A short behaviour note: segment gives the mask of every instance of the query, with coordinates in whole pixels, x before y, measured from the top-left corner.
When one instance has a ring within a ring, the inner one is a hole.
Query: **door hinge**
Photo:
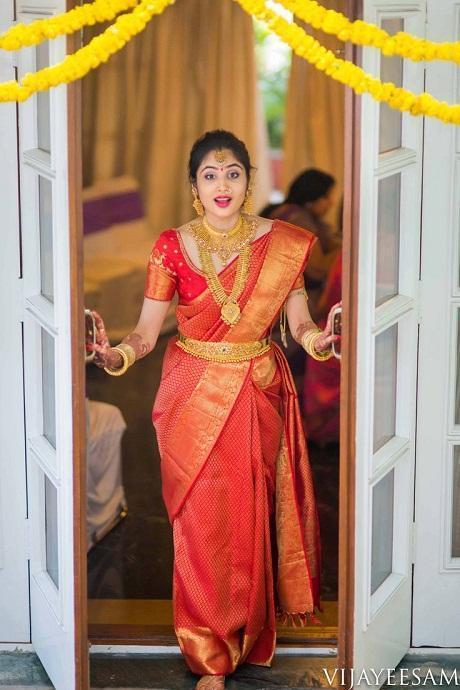
[[[409,550],[410,556],[410,563],[415,564],[416,548],[416,524],[414,520],[411,524],[410,537],[410,552]]]
[[[422,321],[422,281],[418,279],[417,292],[417,322],[419,325]]]
[[[26,517],[25,522],[25,548],[26,558],[30,560],[31,556],[31,540],[30,529],[31,531],[30,523],[30,519]]]

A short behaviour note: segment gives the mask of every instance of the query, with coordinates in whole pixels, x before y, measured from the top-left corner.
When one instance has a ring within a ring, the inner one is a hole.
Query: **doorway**
[[[155,350],[120,379],[113,379],[89,363],[87,369],[88,443],[97,467],[99,450],[111,447],[112,469],[107,466],[110,511],[99,505],[104,516],[89,535],[91,548],[88,554],[89,630],[92,643],[176,644],[172,623],[171,582],[173,556],[172,535],[161,496],[160,460],[151,421],[152,402],[160,380],[163,352],[176,327],[173,301]],[[136,132],[127,126],[131,113],[129,103],[121,104],[119,118],[107,120],[107,109],[99,104],[120,79],[121,88],[130,88],[128,70],[139,64],[140,48],[97,73],[100,84],[86,84],[83,93],[84,118],[83,155],[85,240],[85,305],[102,313],[113,345],[134,328],[142,299],[147,258],[155,237],[164,227],[164,208],[172,191],[164,189],[157,214],[146,196],[145,166],[136,153]],[[335,647],[337,639],[339,446],[337,408],[335,419],[329,419],[332,439],[309,437],[308,426],[324,422],[324,405],[309,413],[314,417],[304,419],[317,496],[323,540],[323,611],[321,626],[279,628],[278,637],[280,644]],[[261,77],[259,70],[259,83],[246,84],[247,100],[253,99],[253,123],[246,133],[240,126],[237,133],[250,141],[257,160],[260,200],[257,208],[282,201],[280,193],[304,167],[322,167],[322,160],[306,162],[301,158],[290,171],[281,172],[283,148],[271,146],[270,131],[279,137],[278,123],[267,122],[257,93]],[[333,383],[321,381],[318,372],[315,390],[304,387],[305,355],[302,359],[291,343],[286,354],[295,374],[299,400],[305,399],[305,392],[318,399],[325,390],[335,395],[338,409],[339,367],[332,373]],[[185,158],[195,137],[181,130],[177,138],[184,142],[181,167],[171,185],[179,186],[180,192],[174,219],[171,215],[166,222],[180,222],[183,205],[188,219],[191,198],[186,185]],[[321,257],[317,257],[316,276],[307,276],[311,313],[327,280],[321,274]],[[335,170],[329,170],[337,180],[336,202],[327,219],[336,231],[343,176],[341,154]],[[91,145],[99,117],[104,124],[107,157],[100,157]],[[243,70],[249,75],[255,67],[257,32],[250,26],[251,40],[244,50],[250,69]],[[148,129],[142,115],[136,114],[136,126],[146,142]],[[161,16],[152,31],[169,34]],[[97,493],[97,481],[105,481],[95,470],[93,493]],[[204,119],[202,128],[212,128],[211,121]],[[226,20],[235,21],[233,8]],[[159,57],[148,53],[153,65]],[[231,11],[222,3],[225,14]],[[330,255],[328,269],[334,263]]]

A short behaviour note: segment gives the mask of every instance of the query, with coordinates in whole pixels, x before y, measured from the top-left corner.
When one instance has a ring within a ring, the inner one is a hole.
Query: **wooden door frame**
[[[79,690],[89,690],[89,657],[87,599],[87,545],[86,524],[87,506],[86,471],[85,346],[83,272],[82,170],[81,124],[82,120],[81,95],[82,87],[80,79],[67,86],[68,159],[69,231],[69,263],[71,292],[70,301],[70,337],[71,343],[73,442],[73,495],[74,577],[74,617],[75,653],[75,687]],[[81,45],[80,32],[67,36],[67,54],[74,53]],[[67,0],[67,11],[80,4],[77,0]]]
[[[344,166],[344,179],[349,181],[344,187],[343,247],[342,262],[342,285],[343,333],[341,343],[342,358],[341,363],[340,406],[339,536],[338,621],[338,669],[345,669],[344,677],[347,688],[351,683],[351,671],[353,665],[354,629],[355,535],[356,476],[356,447],[355,443],[356,425],[357,340],[358,318],[358,265],[359,235],[361,128],[361,98],[350,88],[346,87],[345,99]],[[363,0],[346,0],[346,15],[353,20],[363,17]],[[345,58],[359,65],[361,61],[361,48],[347,43],[345,49]]]

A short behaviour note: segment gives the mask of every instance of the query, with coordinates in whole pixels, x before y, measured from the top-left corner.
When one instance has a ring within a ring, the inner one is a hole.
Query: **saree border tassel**
[[[276,621],[282,626],[298,628],[299,627],[305,627],[308,625],[323,625],[323,622],[315,615],[314,611],[294,612],[288,612],[278,607],[276,611]]]

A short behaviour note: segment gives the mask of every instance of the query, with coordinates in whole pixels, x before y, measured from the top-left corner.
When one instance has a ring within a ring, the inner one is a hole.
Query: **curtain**
[[[293,55],[287,95],[284,145],[283,186],[285,190],[296,175],[307,167],[317,167],[333,175],[336,179],[339,195],[343,188],[343,171],[344,159],[343,155],[344,133],[344,86],[335,81],[309,64],[303,58]],[[299,22],[308,33],[319,40],[325,47],[333,51],[342,50],[344,44],[335,37],[313,29]],[[329,9],[343,12],[345,5],[344,0],[323,0],[321,4]]]
[[[234,2],[210,0],[180,0],[158,17],[153,19],[142,33],[135,38],[107,63],[85,77],[83,84],[83,127],[84,185],[123,174],[133,175],[140,183],[152,237],[165,228],[178,225],[194,217],[187,174],[188,155],[194,140],[206,130],[217,128],[229,129],[246,142],[256,171],[255,209],[266,202],[270,188],[267,136],[257,89],[252,20]],[[102,29],[91,28],[86,31],[87,39]]]

